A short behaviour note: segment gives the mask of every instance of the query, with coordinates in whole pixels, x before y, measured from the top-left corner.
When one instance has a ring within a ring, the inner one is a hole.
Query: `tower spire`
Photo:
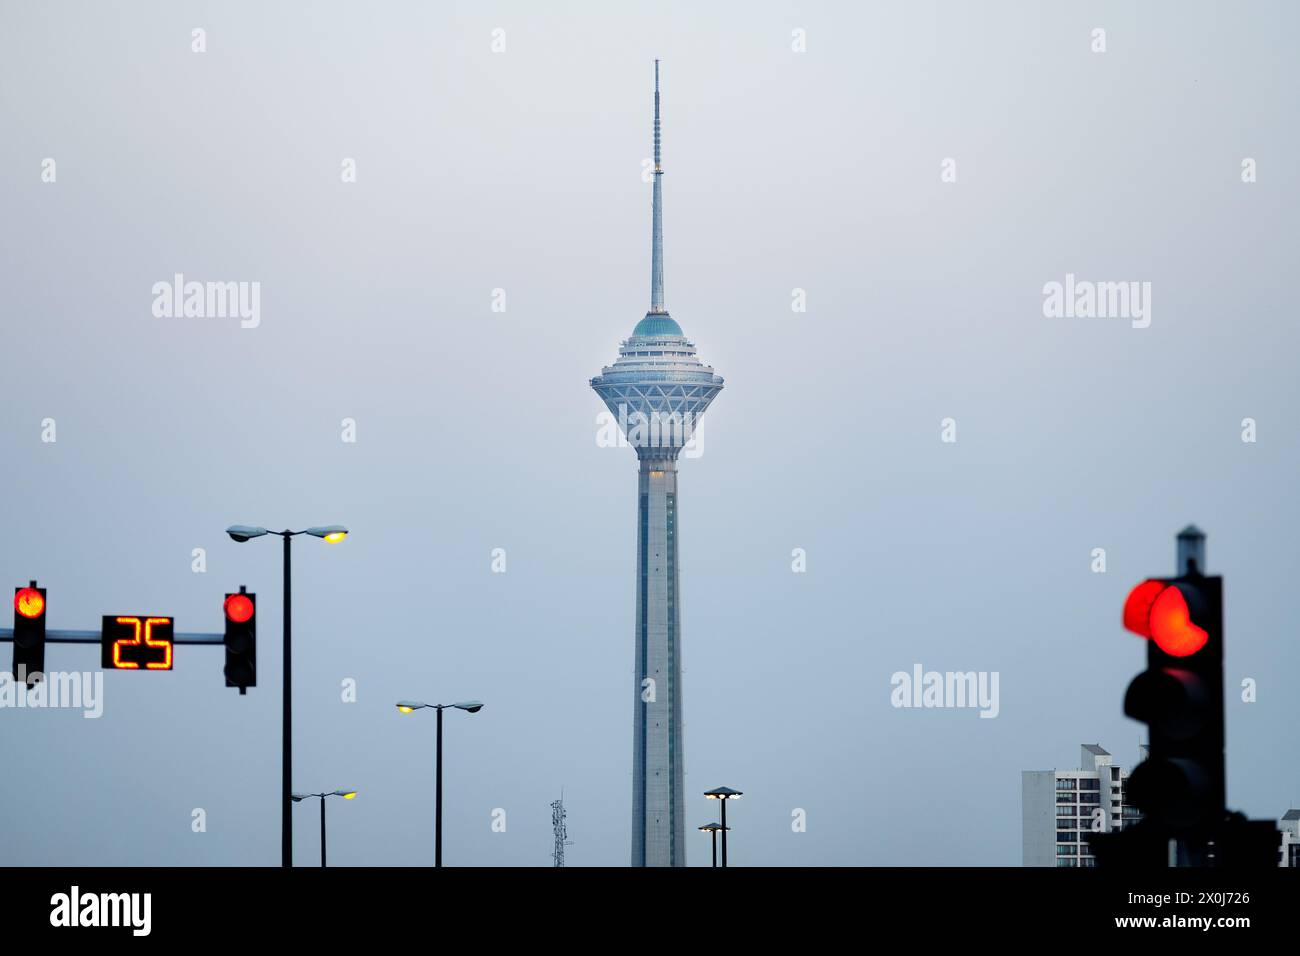
[[[654,157],[652,249],[651,313],[664,313],[663,265],[662,208],[662,198],[661,179],[663,173],[661,161],[660,101],[659,80],[659,60],[655,59],[654,121],[653,136]]]

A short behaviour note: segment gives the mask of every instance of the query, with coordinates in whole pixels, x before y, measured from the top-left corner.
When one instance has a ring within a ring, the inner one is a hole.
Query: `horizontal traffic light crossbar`
[[[46,631],[45,639],[47,643],[101,644],[102,630],[57,630],[51,629]],[[173,644],[199,645],[214,644],[219,645],[224,643],[224,633],[192,632],[190,633],[177,633],[170,639]],[[13,628],[0,628],[0,642],[8,642],[13,640]]]

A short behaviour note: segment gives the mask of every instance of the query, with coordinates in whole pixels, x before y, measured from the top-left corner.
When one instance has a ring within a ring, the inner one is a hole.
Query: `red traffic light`
[[[1127,597],[1123,612],[1123,627],[1148,639],[1152,636],[1149,621],[1151,609],[1157,596],[1168,587],[1165,583],[1157,580],[1147,580],[1135,587]]]
[[[1193,622],[1187,599],[1179,588],[1172,586],[1162,591],[1156,598],[1152,606],[1149,620],[1153,638],[1162,651],[1176,657],[1185,657],[1194,654],[1206,645],[1208,633]]]
[[[27,587],[16,590],[14,604],[18,614],[25,618],[32,619],[39,618],[45,612],[45,598],[37,588]]]
[[[248,688],[256,686],[256,595],[241,587],[238,592],[226,593],[223,605],[226,620],[223,642],[225,649],[225,659],[224,674],[226,687],[238,687],[242,695]]]
[[[1181,587],[1156,580],[1146,580],[1133,589],[1126,600],[1123,613],[1123,623],[1125,628],[1144,637],[1152,639],[1163,652],[1175,657],[1187,657],[1199,651],[1208,642],[1208,632],[1194,622],[1187,598]]]
[[[253,617],[255,609],[253,601],[247,594],[236,593],[228,596],[224,603],[224,610],[227,618],[231,621],[237,623],[243,623],[248,621]]]

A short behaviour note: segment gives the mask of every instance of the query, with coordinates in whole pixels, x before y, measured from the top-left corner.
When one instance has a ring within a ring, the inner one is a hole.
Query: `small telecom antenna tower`
[[[565,847],[573,843],[567,839],[566,812],[564,808],[562,795],[560,799],[551,803],[554,838],[554,848],[551,855],[554,867],[565,867]]]

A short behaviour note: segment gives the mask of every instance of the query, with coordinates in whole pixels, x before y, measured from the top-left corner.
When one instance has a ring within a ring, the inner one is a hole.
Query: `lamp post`
[[[718,865],[718,845],[717,836],[718,832],[724,829],[721,824],[714,822],[700,826],[697,829],[703,832],[710,832],[712,837],[712,865],[715,869]]]
[[[286,530],[277,533],[258,526],[231,525],[225,532],[235,541],[242,543],[254,538],[272,534],[281,536],[283,540],[283,599],[284,611],[283,640],[282,813],[282,867],[292,867],[291,776],[292,754],[291,720],[291,538],[301,534],[308,534],[334,544],[341,541],[348,535],[348,528],[338,525],[313,527],[297,532]]]
[[[726,806],[728,800],[740,798],[744,793],[727,787],[720,787],[703,793],[707,798],[720,800],[722,808],[721,817],[722,847],[722,867],[727,868],[727,832],[729,828],[726,824]]]
[[[402,700],[395,705],[401,713],[408,714],[420,709],[435,709],[437,714],[436,777],[435,800],[435,867],[442,867],[442,740],[443,710],[449,708],[460,709],[472,714],[482,709],[484,705],[476,700],[459,702],[452,704],[428,704],[417,701]]]
[[[347,800],[354,799],[357,794],[355,790],[342,789],[326,793],[291,794],[291,801],[296,803],[308,798],[315,797],[320,799],[321,845],[321,867],[326,867],[326,837],[325,800],[326,796],[340,796]]]

